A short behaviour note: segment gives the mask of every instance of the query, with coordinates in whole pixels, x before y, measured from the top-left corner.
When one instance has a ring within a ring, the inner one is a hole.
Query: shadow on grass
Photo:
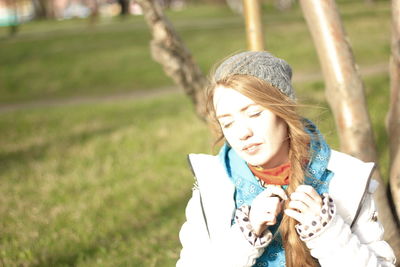
[[[108,135],[113,132],[122,128],[130,126],[127,124],[121,124],[119,125],[115,125],[111,127],[102,127],[104,128],[79,133],[71,135],[61,138],[57,138],[48,142],[41,144],[31,146],[25,149],[15,151],[11,152],[0,152],[0,175],[7,172],[9,169],[16,168],[21,165],[25,166],[23,169],[29,170],[26,166],[32,163],[40,160],[44,158],[51,147],[55,146],[67,148],[76,144],[82,144],[90,140],[95,137],[104,136]],[[57,150],[61,153],[65,152],[65,150],[61,148]],[[63,157],[60,153],[60,159]]]
[[[76,247],[80,247],[81,249],[73,251],[55,253],[44,258],[40,259],[38,263],[32,266],[72,266],[76,266],[80,260],[94,258],[98,252],[99,253],[105,249],[107,251],[115,249],[115,242],[112,241],[118,238],[118,241],[123,242],[129,239],[145,236],[151,237],[151,233],[161,225],[165,225],[165,220],[174,220],[183,214],[188,197],[186,194],[182,194],[173,198],[156,212],[150,214],[145,218],[141,219],[139,224],[122,222],[112,231],[102,234],[102,236],[94,240],[89,244],[76,244]],[[178,232],[176,232],[176,238],[178,238]],[[123,241],[118,237],[123,237]],[[132,251],[135,249],[133,246]],[[46,254],[47,252],[42,253]]]

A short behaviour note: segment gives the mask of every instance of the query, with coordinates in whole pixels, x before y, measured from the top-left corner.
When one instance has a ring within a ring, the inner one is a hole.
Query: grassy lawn
[[[91,26],[87,20],[77,20],[50,22],[44,21],[29,23],[21,26],[19,34],[14,38],[7,38],[7,28],[0,28],[0,63],[2,67],[0,74],[0,104],[77,96],[103,95],[136,90],[142,90],[172,85],[171,81],[164,74],[160,65],[152,61],[149,49],[150,34],[142,16],[137,16],[122,20],[118,18],[100,20],[98,24]],[[202,69],[206,74],[216,60],[236,51],[242,50],[246,47],[245,40],[243,19],[222,6],[191,6],[183,11],[167,12],[170,18]],[[367,6],[361,1],[344,1],[340,6],[344,21],[358,64],[363,65],[372,65],[388,61],[390,33],[390,1],[377,1],[375,5]],[[267,48],[274,53],[287,59],[298,73],[311,73],[319,70],[319,65],[311,38],[298,6],[287,12],[278,12],[267,4],[264,9],[265,35]]]
[[[2,131],[0,158],[0,207],[1,224],[0,231],[0,265],[9,266],[113,266],[172,266],[178,256],[179,246],[177,231],[183,219],[185,203],[190,194],[192,179],[186,164],[186,153],[207,151],[209,146],[206,128],[193,114],[191,105],[183,95],[172,95],[164,98],[147,101],[126,101],[114,104],[86,105],[49,110],[40,108],[26,112],[18,112],[0,115],[0,127]]]
[[[145,100],[121,100],[110,103],[68,105],[57,107],[38,107],[9,112],[0,113],[0,266],[174,266],[180,250],[178,231],[184,219],[184,208],[191,192],[192,178],[186,162],[186,154],[193,152],[210,152],[211,137],[205,125],[198,120],[188,99],[181,93]],[[14,38],[5,38],[7,29],[0,28],[0,104],[26,102],[45,99],[59,99],[155,88],[172,84],[164,75],[160,66],[152,62],[148,49],[149,34],[141,16],[124,19],[103,20],[90,29],[86,20],[30,23],[22,26],[19,35]],[[215,60],[245,47],[242,19],[221,7],[205,6],[192,6],[183,11],[168,14],[204,71],[208,70]],[[389,1],[378,1],[374,6],[366,6],[360,1],[341,1],[340,7],[357,61],[362,67],[387,62],[389,53]],[[312,73],[319,70],[318,62],[307,30],[298,7],[286,13],[275,12],[270,6],[265,6],[266,40],[270,50],[288,60],[298,73]],[[384,126],[388,103],[389,80],[386,73],[364,77],[369,106],[379,150],[382,174],[387,177],[387,142]],[[302,111],[317,123],[334,149],[339,146],[332,117],[324,99],[323,81],[295,83],[299,98],[311,106]]]
[[[186,163],[186,154],[193,152],[210,152],[210,137],[207,128],[195,116],[190,102],[184,95],[174,94],[150,100],[127,100],[111,104],[88,104],[47,109],[43,108],[0,114],[0,127],[2,134],[0,142],[0,215],[2,219],[0,229],[0,265],[7,266],[174,266],[180,250],[178,231],[184,219],[184,208],[189,197],[193,180]],[[385,112],[380,111],[388,96],[385,90],[389,80],[384,75],[367,79],[367,88],[376,88],[367,92],[376,104],[370,106],[380,149],[382,167],[387,163],[387,147],[383,125]],[[306,99],[314,106],[305,109],[304,113],[316,121],[332,147],[337,148],[338,142],[331,114],[317,94]],[[320,85],[308,83],[300,92],[316,90]]]

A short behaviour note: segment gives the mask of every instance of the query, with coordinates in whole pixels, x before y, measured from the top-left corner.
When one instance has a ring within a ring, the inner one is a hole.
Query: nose
[[[251,128],[247,124],[243,123],[240,125],[238,125],[237,132],[238,130],[238,135],[241,141],[242,140],[246,140],[253,135],[253,132]]]

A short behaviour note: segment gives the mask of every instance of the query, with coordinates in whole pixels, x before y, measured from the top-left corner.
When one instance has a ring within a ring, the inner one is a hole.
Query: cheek
[[[231,131],[227,130],[222,130],[222,134],[223,134],[227,142],[232,146],[235,144],[235,141],[233,136],[232,135]]]
[[[281,145],[288,137],[288,133],[286,124],[281,124],[277,129],[276,134],[275,132],[275,137],[278,143],[279,142]]]
[[[280,143],[287,138],[288,135],[287,124],[280,120],[277,120],[265,126],[263,130],[267,139],[271,140],[274,143]]]
[[[233,132],[229,130],[224,130],[226,131],[223,131],[224,136],[226,141],[236,152],[240,154],[241,149],[242,145],[241,141],[239,140],[238,139],[234,132]]]

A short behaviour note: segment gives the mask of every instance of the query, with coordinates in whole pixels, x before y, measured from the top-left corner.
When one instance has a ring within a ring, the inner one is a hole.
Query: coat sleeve
[[[202,267],[206,266],[243,267],[252,266],[258,257],[264,252],[265,246],[253,246],[246,240],[236,223],[229,230],[228,228],[222,240],[214,240],[210,238],[207,229],[207,223],[203,214],[199,191],[195,188],[186,208],[186,221],[183,225],[180,231],[179,236],[182,246],[180,257],[176,265],[178,267]]]
[[[326,267],[340,266],[359,267],[395,266],[395,257],[392,249],[383,239],[383,227],[377,219],[377,213],[375,204],[372,196],[372,192],[367,192],[364,200],[361,204],[361,209],[358,217],[352,228],[347,224],[339,214],[335,216],[320,235],[306,242],[307,247],[309,248],[312,256],[318,259],[321,266]]]

